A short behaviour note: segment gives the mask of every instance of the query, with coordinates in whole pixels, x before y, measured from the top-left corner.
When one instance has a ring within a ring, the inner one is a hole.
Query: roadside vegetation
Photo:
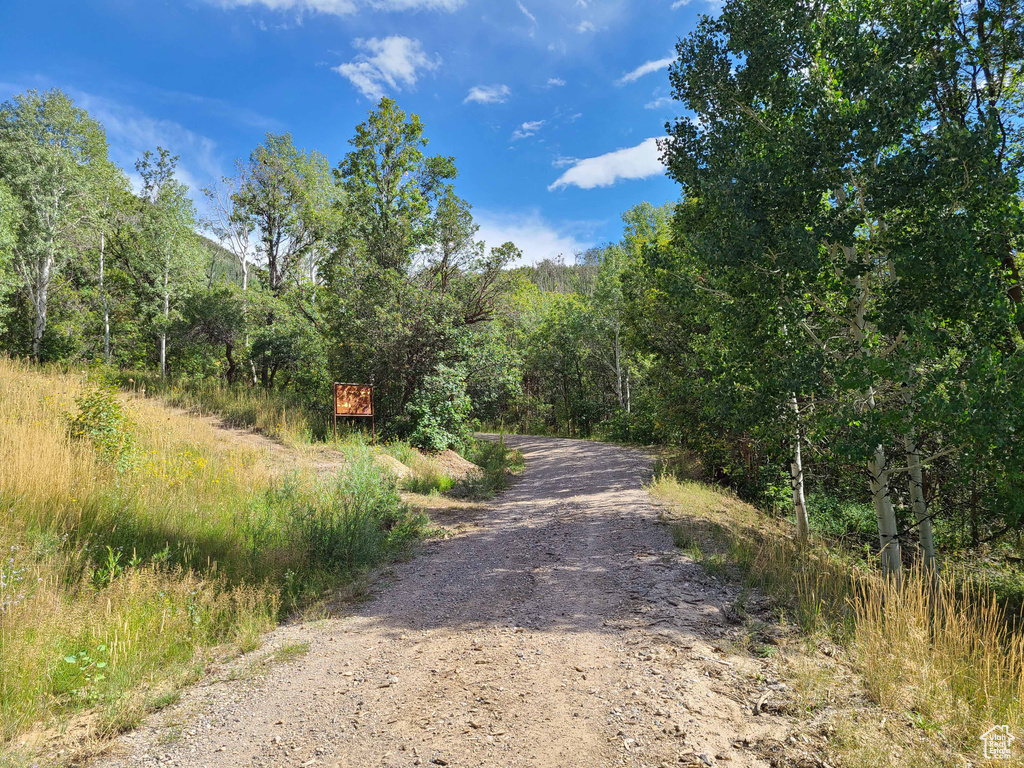
[[[979,754],[978,736],[996,723],[1009,725],[1012,731],[1024,727],[1024,637],[1016,628],[1013,609],[973,573],[952,568],[937,576],[921,567],[906,570],[900,583],[882,577],[861,550],[839,543],[828,531],[842,519],[823,524],[806,545],[797,540],[790,522],[758,510],[729,491],[663,469],[651,484],[653,495],[669,504],[665,519],[676,545],[716,576],[741,582],[772,597],[776,608],[772,615],[748,616],[742,602],[733,607],[756,639],[749,650],[762,655],[779,654],[787,681],[795,687],[796,707],[815,727],[831,734],[830,745],[841,764],[856,768],[879,765],[956,765]],[[766,623],[791,627],[801,639],[792,650],[758,642]],[[862,697],[876,705],[872,709],[857,704]],[[856,672],[852,685],[847,670]]]
[[[429,527],[426,518],[404,505],[395,479],[380,470],[371,448],[354,441],[338,444],[346,465],[334,476],[318,476],[309,469],[276,476],[259,450],[226,446],[206,421],[175,416],[156,401],[124,397],[83,373],[40,372],[30,365],[0,359],[0,442],[3,562],[0,566],[0,716],[2,750],[17,753],[20,740],[29,739],[29,750],[53,738],[76,717],[86,717],[90,737],[104,737],[136,724],[146,709],[170,702],[177,687],[199,675],[211,658],[249,649],[284,614],[329,595],[330,590],[375,565],[404,552]]]
[[[328,402],[318,411],[309,407],[308,399],[300,397],[289,391],[231,385],[219,379],[185,377],[169,379],[144,370],[110,372],[109,381],[125,391],[145,396],[156,397],[171,406],[183,409],[193,414],[215,416],[229,426],[254,430],[290,446],[299,446],[324,441],[333,435]],[[342,423],[343,435],[349,425]]]

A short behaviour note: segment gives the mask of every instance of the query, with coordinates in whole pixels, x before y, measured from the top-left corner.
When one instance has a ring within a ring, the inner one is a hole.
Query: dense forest
[[[325,438],[331,381],[373,383],[381,432],[433,451],[460,444],[475,427],[679,446],[693,453],[704,477],[732,486],[761,505],[793,516],[800,538],[811,528],[857,537],[890,573],[898,571],[915,546],[929,565],[941,550],[1016,542],[1024,505],[1024,317],[1021,282],[1022,30],[1019,8],[1014,2],[802,4],[734,1],[679,42],[669,80],[682,117],[667,127],[662,160],[681,190],[678,203],[658,207],[642,202],[624,213],[622,240],[526,267],[514,243],[480,243],[470,203],[458,196],[456,158],[430,155],[425,125],[385,97],[354,130],[348,154],[338,159],[296,146],[289,134],[270,134],[217,185],[190,191],[178,179],[174,148],[155,147],[137,160],[133,178],[110,161],[103,126],[59,90],[21,93],[0,108],[0,350],[43,363],[98,365],[123,386],[265,393],[304,415],[311,437]]]

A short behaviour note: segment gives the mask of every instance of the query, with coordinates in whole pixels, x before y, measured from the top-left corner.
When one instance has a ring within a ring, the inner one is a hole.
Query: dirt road
[[[751,705],[773,688],[755,660],[728,653],[728,635],[737,631],[726,619],[735,594],[672,549],[670,538],[644,488],[651,466],[640,452],[613,445],[518,436],[508,440],[523,451],[527,462],[523,476],[460,535],[427,543],[413,560],[397,565],[372,600],[355,607],[351,615],[282,628],[273,633],[267,647],[306,650],[255,678],[237,674],[196,686],[137,731],[122,738],[99,765],[110,768],[168,765],[196,768],[296,766],[548,766],[763,766],[756,744],[784,736],[785,717],[753,713]]]

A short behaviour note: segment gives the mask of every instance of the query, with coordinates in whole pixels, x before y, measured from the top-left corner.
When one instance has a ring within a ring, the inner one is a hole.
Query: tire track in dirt
[[[166,765],[188,768],[269,768],[279,766],[553,766],[766,766],[751,745],[785,737],[787,718],[751,712],[750,702],[765,688],[756,661],[724,652],[719,644],[728,629],[723,610],[737,595],[676,551],[643,485],[650,477],[650,461],[637,450],[605,444],[537,437],[508,437],[527,459],[524,475],[459,536],[427,542],[412,561],[396,565],[374,598],[342,617],[284,627],[272,633],[264,651],[307,642],[309,652],[254,679],[208,681],[185,692],[180,703],[150,718],[142,728],[119,739],[98,767],[119,768]]]

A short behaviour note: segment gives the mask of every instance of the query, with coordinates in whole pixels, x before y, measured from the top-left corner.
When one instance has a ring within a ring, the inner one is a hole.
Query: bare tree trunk
[[[627,364],[625,376],[626,394],[626,412],[631,414],[631,402],[630,385],[629,368]]]
[[[618,323],[616,321],[614,339],[614,363],[616,378],[616,390],[617,398],[620,409],[624,409],[623,386],[623,377],[621,363],[620,330]]]
[[[938,563],[934,541],[932,521],[928,511],[923,491],[923,478],[920,460],[919,447],[912,430],[905,438],[905,443],[908,460],[910,479],[910,492],[913,509],[918,526],[922,560],[929,571],[936,571]]]
[[[103,315],[104,337],[104,360],[107,365],[110,361],[110,325],[108,301],[105,289],[105,230],[101,229],[100,247],[99,254],[99,285]]]
[[[247,294],[248,286],[248,262],[244,255],[239,257],[239,261],[242,271],[243,309],[243,321],[245,325],[245,334],[244,338],[245,346],[245,354],[248,355],[251,372],[251,378],[253,385],[258,384],[258,377],[255,364],[251,357],[250,351],[251,347],[250,340],[250,336],[248,330],[249,310]]]
[[[163,312],[164,321],[161,328],[160,339],[160,371],[161,379],[166,378],[166,361],[167,339],[167,327],[169,320],[169,292],[168,288],[169,280],[169,264],[165,264],[164,279]]]
[[[873,456],[868,465],[873,503],[876,513],[879,535],[881,563],[884,573],[888,576],[899,577],[902,564],[894,511],[889,491],[889,473],[884,446],[879,444],[876,448]]]
[[[32,352],[35,360],[39,362],[42,340],[47,326],[48,298],[48,291],[54,260],[53,247],[51,243],[50,251],[39,259],[39,266],[33,293],[34,297],[34,321]]]
[[[800,416],[799,405],[795,392],[791,397],[790,404],[795,420],[793,460],[791,464],[791,481],[798,540],[806,544],[809,539],[809,523],[804,490],[804,473],[802,459]]]
[[[908,461],[909,475],[909,485],[912,507],[918,527],[921,556],[926,568],[934,573],[938,565],[934,541],[933,528],[923,491],[923,475],[920,460],[919,446],[913,426],[909,425],[904,441]],[[909,406],[912,402],[912,396],[909,387],[904,387],[904,400]]]

